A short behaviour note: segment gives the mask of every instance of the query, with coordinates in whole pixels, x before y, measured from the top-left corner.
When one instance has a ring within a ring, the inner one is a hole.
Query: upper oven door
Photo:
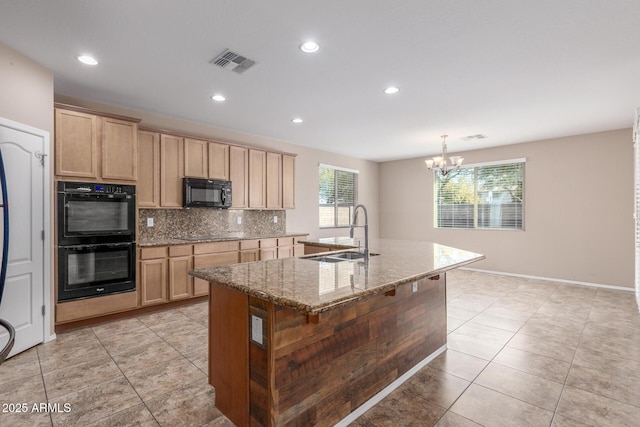
[[[135,195],[125,194],[65,193],[58,193],[58,244],[63,245],[87,243],[135,241]]]

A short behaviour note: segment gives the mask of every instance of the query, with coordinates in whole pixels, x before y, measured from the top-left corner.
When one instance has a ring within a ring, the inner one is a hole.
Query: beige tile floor
[[[633,293],[568,285],[458,270],[448,275],[448,350],[355,422],[353,426],[640,426],[640,320]],[[214,407],[215,391],[207,384],[206,303],[193,305],[94,326],[58,335],[58,339],[20,354],[0,366],[0,404],[28,403],[28,413],[0,413],[0,426],[148,426],[222,426],[233,425]],[[32,404],[59,403],[60,412],[32,412]],[[70,411],[65,413],[63,404],[70,404]]]

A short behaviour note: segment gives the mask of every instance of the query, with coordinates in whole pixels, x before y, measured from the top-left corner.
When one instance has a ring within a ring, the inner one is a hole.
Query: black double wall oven
[[[58,301],[61,302],[118,293],[135,291],[136,285],[135,253],[136,219],[135,186],[97,183],[59,181],[57,194],[58,220]]]

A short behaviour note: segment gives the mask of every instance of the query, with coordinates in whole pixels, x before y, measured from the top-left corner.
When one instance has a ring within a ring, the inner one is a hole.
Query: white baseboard
[[[570,280],[537,276],[519,274],[487,270],[464,267],[459,268],[463,270],[473,271],[492,274],[516,277],[554,282],[584,286],[602,288],[625,291],[634,292],[635,290],[634,288],[619,286],[615,286],[595,283]]]
[[[364,403],[354,411],[334,425],[334,427],[345,427],[352,423],[360,416],[377,404],[416,373],[447,349],[447,345],[445,344],[430,355],[421,361],[412,368],[379,392],[370,399]]]

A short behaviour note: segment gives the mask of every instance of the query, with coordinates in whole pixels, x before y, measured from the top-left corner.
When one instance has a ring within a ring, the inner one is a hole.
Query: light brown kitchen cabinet
[[[230,149],[229,145],[210,141],[208,147],[208,158],[209,178],[212,179],[229,180],[229,159],[230,155],[229,153]]]
[[[283,180],[282,182],[283,175],[282,162],[283,156],[277,153],[267,152],[266,155],[266,209],[282,209]]]
[[[124,180],[137,181],[137,176],[138,142],[137,138],[138,134],[138,124],[127,121],[108,117],[101,118],[102,128],[101,137],[102,155],[102,178],[106,180]]]
[[[136,195],[139,207],[144,208],[154,208],[160,206],[160,133],[141,130],[138,133],[138,181],[136,191]]]
[[[99,117],[95,115],[56,108],[55,113],[55,175],[84,178],[98,178],[98,127]]]
[[[249,149],[249,208],[266,208],[266,151]]]
[[[123,181],[137,181],[138,120],[117,116],[102,116],[85,109],[67,106],[68,108],[55,107],[55,174],[60,177],[66,177]]]
[[[184,141],[184,172],[186,177],[208,178],[208,164],[209,160],[208,153],[208,141],[185,138]]]
[[[169,299],[174,300],[188,298],[192,296],[192,276],[188,276],[188,271],[193,268],[193,256],[169,257]]]
[[[228,241],[226,242],[218,242],[198,244],[194,245],[194,257],[193,268],[200,268],[218,266],[238,263],[239,260],[238,241]],[[193,278],[193,296],[205,295],[209,293],[209,283],[203,279]]]
[[[239,263],[252,262],[260,260],[259,240],[244,240],[240,242],[240,256]]]
[[[161,144],[160,157],[161,161],[160,174],[161,207],[181,208],[183,204],[182,189],[184,173],[184,162],[183,158],[184,152],[184,143],[183,138],[169,135],[161,134]]]
[[[140,279],[139,283],[140,295],[140,305],[143,306],[167,302],[167,247],[155,247],[153,248],[142,248],[140,251],[139,275]]]
[[[260,239],[260,261],[267,260],[277,259],[277,239]]]
[[[295,156],[287,155],[282,155],[282,205],[283,209],[295,209]]]
[[[230,165],[229,169],[230,175],[230,179],[232,183],[232,208],[244,208],[248,207],[248,149],[237,146],[230,146],[229,152],[230,156]]]

